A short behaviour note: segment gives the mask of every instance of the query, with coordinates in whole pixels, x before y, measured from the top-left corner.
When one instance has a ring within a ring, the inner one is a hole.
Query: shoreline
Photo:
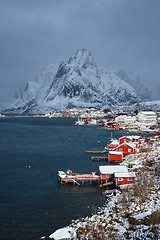
[[[96,237],[101,239],[115,237],[115,239],[132,239],[137,236],[141,237],[141,239],[145,239],[148,235],[148,239],[152,239],[156,234],[160,234],[160,223],[153,221],[153,218],[157,217],[159,222],[160,216],[160,178],[159,174],[160,168],[160,136],[151,136],[149,142],[144,144],[140,151],[132,155],[127,155],[121,165],[132,165],[133,171],[136,171],[136,180],[134,185],[122,190],[116,190],[115,196],[113,195],[107,199],[105,204],[94,214],[90,217],[75,220],[68,226],[57,230],[49,236],[49,239],[59,240],[63,238],[70,239],[77,239],[77,235],[88,239],[96,233]],[[147,221],[153,224],[146,224]],[[154,226],[155,232],[152,231]]]

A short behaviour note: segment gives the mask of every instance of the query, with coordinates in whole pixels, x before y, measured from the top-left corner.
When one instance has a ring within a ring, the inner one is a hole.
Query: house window
[[[118,178],[118,181],[123,181],[123,178]]]
[[[131,149],[128,149],[128,152],[131,152]]]
[[[122,151],[122,148],[120,148],[119,151]]]
[[[128,181],[132,181],[133,179],[132,178],[128,178]]]

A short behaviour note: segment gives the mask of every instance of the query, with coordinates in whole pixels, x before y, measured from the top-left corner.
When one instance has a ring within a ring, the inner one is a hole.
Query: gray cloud
[[[32,1],[20,0],[0,0],[0,84],[1,82],[0,94],[3,95],[11,91],[16,88],[23,87],[28,81],[33,80],[38,73],[47,65],[51,62],[57,61],[66,60],[76,51],[81,48],[90,49],[98,65],[106,67],[108,69],[115,71],[120,69],[124,69],[133,75],[139,74],[146,82],[158,83],[160,71],[159,65],[160,59],[160,33],[159,29],[160,15],[160,0],[76,0],[36,0]]]

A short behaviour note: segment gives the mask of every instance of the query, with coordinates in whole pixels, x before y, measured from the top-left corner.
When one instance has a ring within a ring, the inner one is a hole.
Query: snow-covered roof
[[[138,139],[142,136],[134,135],[130,135],[132,136],[124,136],[119,139],[125,138],[132,139]]]
[[[111,141],[110,145],[118,145],[119,144],[119,140],[115,140]]]
[[[70,239],[71,237],[70,231],[71,232],[74,230],[70,227],[63,227],[65,228],[61,228],[57,230],[48,237],[51,239],[57,240],[60,239]]]
[[[109,154],[119,155],[123,155],[123,152],[121,151],[109,151]]]
[[[156,113],[152,111],[141,111],[143,112],[139,112],[139,114],[150,115],[156,115]]]
[[[131,135],[133,136],[128,136],[128,138],[133,139],[140,139],[141,136],[135,135]]]
[[[100,174],[112,174],[118,172],[123,172],[127,173],[128,171],[127,167],[126,166],[116,165],[110,165],[106,166],[99,166],[99,170]]]
[[[134,148],[136,147],[136,144],[132,142],[125,142],[115,148],[116,149],[124,145],[128,145],[129,147]]]
[[[58,171],[58,176],[63,178],[64,177],[66,176],[66,173],[63,171]]]
[[[114,176],[119,178],[122,177],[127,177],[132,178],[130,177],[135,177],[135,173],[133,172],[116,172],[115,171]]]
[[[135,148],[136,146],[136,144],[132,142],[128,142],[130,143],[125,143],[132,148]]]

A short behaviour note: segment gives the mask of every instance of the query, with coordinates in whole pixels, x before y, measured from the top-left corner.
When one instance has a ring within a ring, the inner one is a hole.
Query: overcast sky
[[[7,94],[17,88],[24,87],[28,81],[33,80],[41,71],[46,66],[52,62],[59,62],[62,60],[66,61],[79,49],[84,48],[90,50],[98,66],[102,66],[109,70],[114,71],[124,69],[132,76],[140,75],[144,82],[150,82],[152,85],[158,83],[160,74],[160,0],[13,0],[0,0],[0,96]]]

